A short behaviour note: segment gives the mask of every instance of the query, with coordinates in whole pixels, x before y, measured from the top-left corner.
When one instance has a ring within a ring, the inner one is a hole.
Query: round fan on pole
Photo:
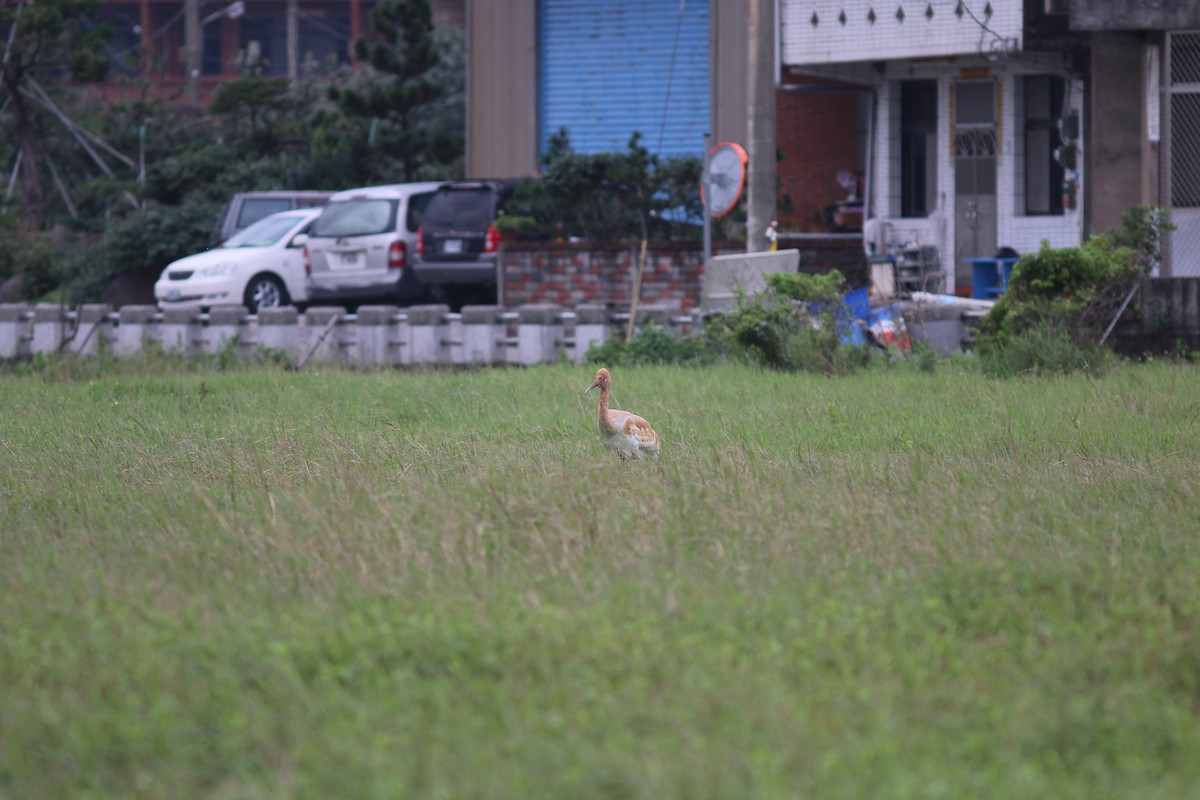
[[[745,185],[747,157],[745,150],[737,143],[724,142],[715,146],[709,153],[707,167],[701,181],[701,194],[708,212],[713,217],[721,217],[733,210],[740,198]]]

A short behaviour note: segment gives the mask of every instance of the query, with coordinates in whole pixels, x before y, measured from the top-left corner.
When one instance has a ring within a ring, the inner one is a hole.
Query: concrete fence
[[[151,305],[128,305],[115,311],[105,304],[83,305],[76,310],[53,304],[0,304],[0,359],[23,359],[55,353],[133,355],[148,347],[186,355],[229,353],[243,357],[266,351],[284,354],[293,364],[324,363],[370,366],[466,365],[532,365],[566,358],[582,362],[590,346],[625,328],[630,316],[599,305],[581,305],[571,309],[542,304],[523,305],[511,310],[496,306],[468,306],[453,314],[446,305],[361,307],[354,314],[337,307],[312,307],[301,313],[295,307],[272,308],[251,315],[241,306],[218,306],[205,313],[184,309],[159,310]],[[700,321],[665,306],[647,305],[637,309],[638,326],[648,323],[682,332]]]

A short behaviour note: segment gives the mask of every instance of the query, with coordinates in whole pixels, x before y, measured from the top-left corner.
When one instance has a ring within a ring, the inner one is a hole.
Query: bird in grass
[[[644,418],[626,411],[609,408],[609,398],[611,387],[611,377],[607,368],[600,368],[597,372],[594,380],[584,393],[588,393],[594,388],[599,388],[598,417],[598,426],[603,442],[615,450],[623,460],[632,458],[639,459],[648,454],[654,459],[658,458],[661,445],[661,439]]]

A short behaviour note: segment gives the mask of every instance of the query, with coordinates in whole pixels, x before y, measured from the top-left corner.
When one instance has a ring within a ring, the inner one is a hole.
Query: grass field
[[[1183,364],[1124,365],[1101,379],[991,380],[961,362],[927,373],[903,365],[834,379],[730,367],[613,369],[616,405],[646,416],[665,439],[661,461],[623,464],[599,446],[588,366],[412,374],[145,365],[52,369],[0,379],[0,798],[682,798],[1200,798],[1200,371]]]

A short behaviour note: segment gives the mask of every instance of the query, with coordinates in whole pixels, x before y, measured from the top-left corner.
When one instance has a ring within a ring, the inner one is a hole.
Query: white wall
[[[964,9],[972,13],[956,14],[957,0],[884,0],[880,2],[864,2],[860,0],[780,0],[780,35],[782,63],[786,65],[810,65],[863,60],[867,52],[872,60],[883,60],[952,55],[981,55],[1020,48],[1023,28],[1023,0],[962,0]],[[867,16],[872,10],[875,16],[874,23]],[[903,22],[897,18],[900,9],[903,13]]]

